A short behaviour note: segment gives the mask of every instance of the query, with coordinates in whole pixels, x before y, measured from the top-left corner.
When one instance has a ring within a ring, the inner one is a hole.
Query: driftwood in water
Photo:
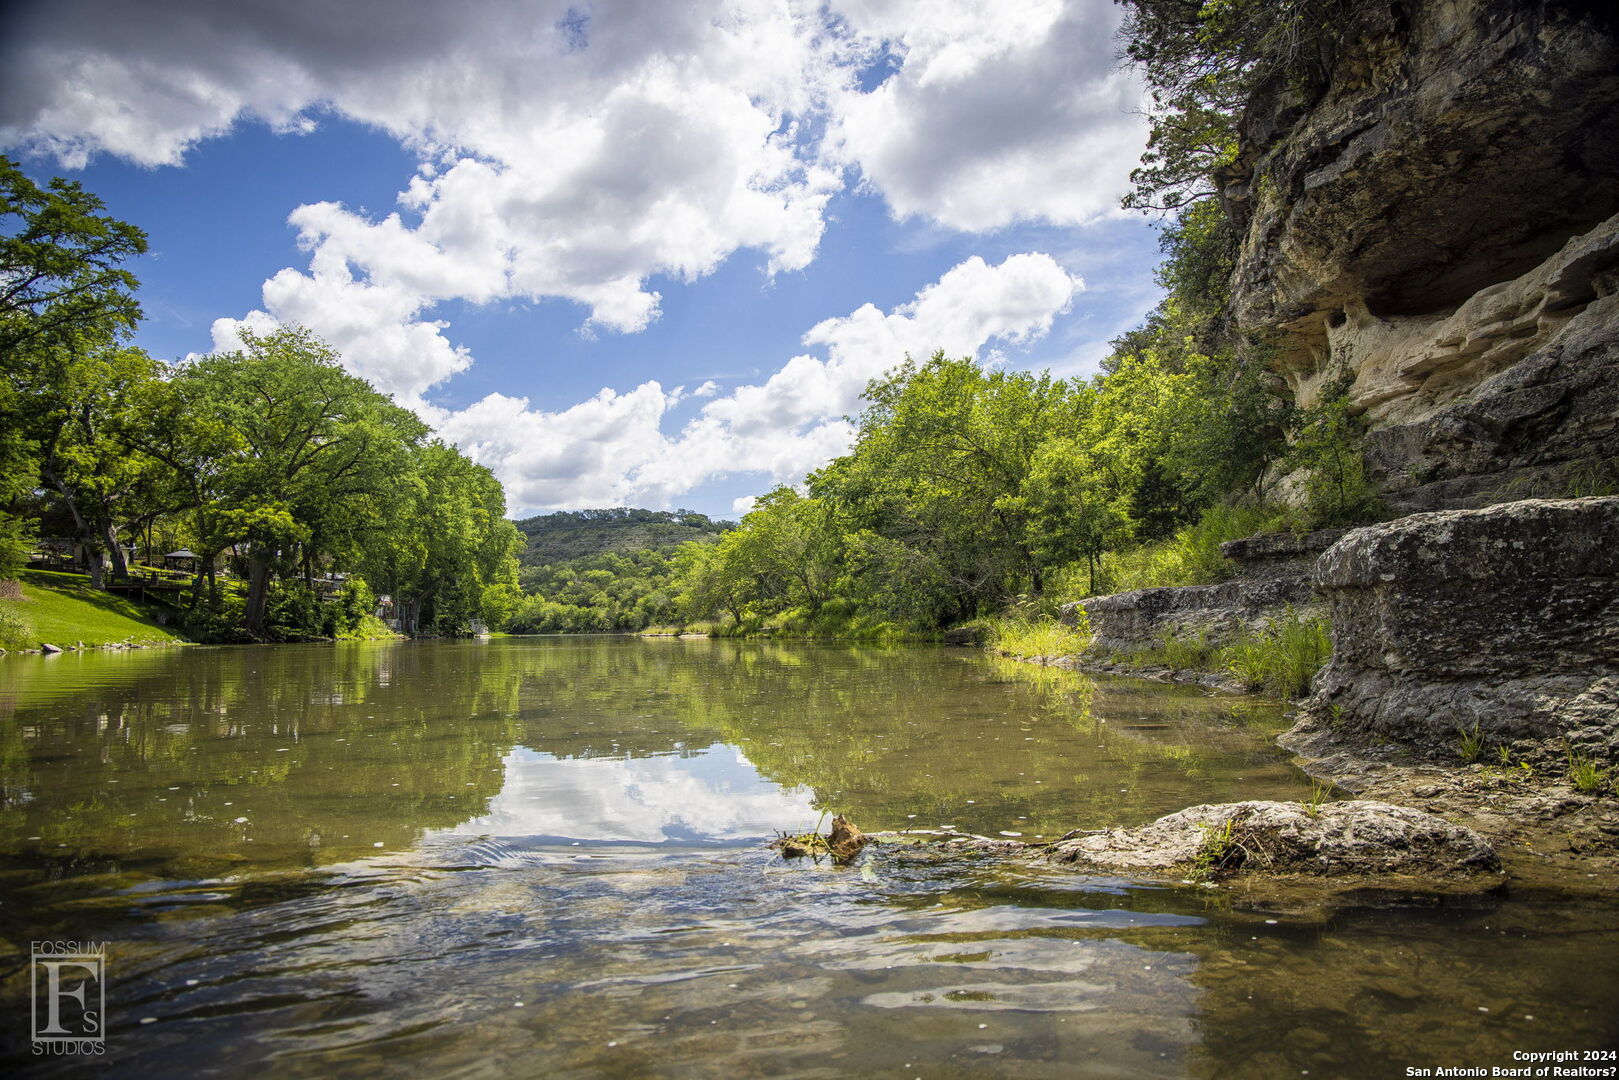
[[[861,851],[869,839],[860,829],[842,815],[834,816],[828,836],[823,837],[817,832],[794,835],[783,835],[770,845],[779,851],[784,858],[798,858],[806,856],[828,855],[837,863],[847,862]]]

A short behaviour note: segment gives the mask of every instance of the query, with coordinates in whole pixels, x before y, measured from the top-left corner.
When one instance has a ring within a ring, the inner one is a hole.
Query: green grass
[[[16,636],[5,648],[37,648],[44,642],[67,648],[82,642],[87,646],[112,644],[127,641],[145,644],[181,642],[185,639],[173,631],[160,626],[151,618],[148,609],[132,600],[91,589],[84,576],[42,571],[25,571],[21,576],[22,601],[0,602],[0,615],[9,615],[21,628],[11,628]],[[0,633],[6,633],[5,620],[0,620]]]
[[[1283,529],[1291,523],[1286,509],[1269,506],[1218,506],[1208,509],[1196,523],[1184,527],[1168,538],[1103,555],[1095,582],[1096,592],[1111,593],[1144,588],[1214,584],[1237,574],[1237,566],[1221,554],[1220,543]],[[1081,599],[1091,594],[1089,570],[1081,563],[1054,573],[1047,591],[1059,600]]]
[[[1611,771],[1583,754],[1577,753],[1571,748],[1566,747],[1568,763],[1568,777],[1575,789],[1585,793],[1595,793],[1611,786],[1619,792],[1619,785]]]
[[[1021,658],[1077,655],[1085,650],[1090,642],[1090,635],[1085,629],[1065,626],[1052,618],[1036,619],[1003,619],[993,621],[989,643],[990,647],[1010,656]]]
[[[1207,823],[1200,824],[1204,837],[1194,861],[1189,877],[1193,880],[1207,880],[1222,871],[1232,869],[1241,864],[1243,851],[1234,834],[1235,819],[1229,818],[1219,828]]]
[[[1308,693],[1314,675],[1330,656],[1331,646],[1327,620],[1322,617],[1302,616],[1289,607],[1282,616],[1274,620],[1268,628],[1244,636],[1221,650],[1220,657],[1227,670],[1240,681],[1251,687],[1261,688],[1290,698]]]
[[[1224,647],[1216,647],[1203,631],[1191,636],[1178,636],[1166,629],[1155,646],[1115,655],[1118,661],[1137,667],[1166,666],[1177,670],[1226,671],[1246,686],[1291,698],[1308,693],[1314,675],[1330,656],[1331,646],[1326,618],[1314,616],[1301,616],[1290,607],[1267,628],[1246,632]]]
[[[1161,640],[1161,645],[1157,652],[1165,664],[1177,670],[1190,669],[1207,669],[1217,656],[1217,650],[1210,643],[1206,631],[1201,631],[1190,637],[1178,637],[1166,631]]]
[[[1487,748],[1487,739],[1480,733],[1479,725],[1476,721],[1471,728],[1458,727],[1457,752],[1459,757],[1466,762],[1475,762],[1484,754]]]

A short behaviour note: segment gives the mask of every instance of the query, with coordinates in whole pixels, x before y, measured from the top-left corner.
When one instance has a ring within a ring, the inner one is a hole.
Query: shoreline
[[[1274,738],[1275,745],[1290,754],[1294,765],[1306,774],[1353,797],[1417,809],[1478,832],[1496,848],[1503,870],[1502,886],[1612,895],[1619,886],[1619,795],[1578,791],[1567,778],[1524,767],[1515,768],[1424,757],[1400,743],[1347,740],[1301,708],[1292,713],[1294,725]],[[1086,661],[1081,657],[1017,657],[992,648],[990,652],[1013,661],[1077,672],[1198,686],[1211,695],[1263,696],[1224,676],[1165,668],[1135,669],[1119,664]],[[1262,873],[1247,880],[1274,880]]]

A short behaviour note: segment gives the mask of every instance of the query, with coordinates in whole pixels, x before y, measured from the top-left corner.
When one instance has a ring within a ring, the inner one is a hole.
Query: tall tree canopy
[[[123,262],[147,250],[144,232],[104,213],[104,203],[77,183],[57,178],[41,189],[10,160],[0,156],[0,577],[15,571],[28,544],[27,528],[13,506],[40,483],[41,452],[52,461],[59,482],[67,473],[82,481],[93,481],[92,466],[108,452],[98,391],[112,392],[119,379],[106,382],[115,347],[134,329],[142,313],[134,294],[139,283]],[[80,521],[80,533],[98,549],[109,542],[98,522]],[[74,370],[81,358],[94,370]]]

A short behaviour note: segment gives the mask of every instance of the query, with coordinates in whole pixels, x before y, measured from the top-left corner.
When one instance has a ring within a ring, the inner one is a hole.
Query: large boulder
[[[1474,831],[1416,809],[1366,799],[1309,806],[1293,802],[1255,801],[1195,806],[1160,818],[1145,826],[1094,831],[1066,837],[1046,849],[1049,858],[1105,871],[1242,872],[1343,875],[1472,873],[1497,869],[1500,863],[1490,843]]]
[[[1513,744],[1521,754],[1536,750],[1619,761],[1619,497],[1562,500],[1527,500],[1480,509],[1424,513],[1352,531],[1325,553],[1317,565],[1316,586],[1331,608],[1334,647],[1331,661],[1317,678],[1309,711],[1342,733],[1385,737],[1454,758],[1466,732],[1493,744]]]

